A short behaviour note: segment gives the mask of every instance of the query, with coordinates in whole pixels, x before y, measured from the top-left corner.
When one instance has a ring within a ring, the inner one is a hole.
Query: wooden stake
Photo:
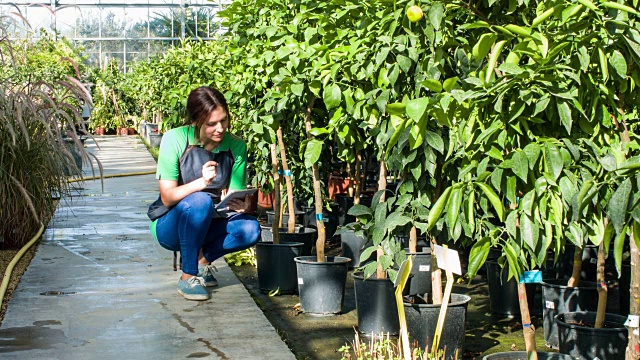
[[[415,226],[412,226],[409,236],[409,251],[412,253],[417,253],[417,230]]]
[[[604,242],[601,242],[598,249],[597,268],[597,280],[598,302],[596,318],[595,324],[594,328],[602,328],[604,324],[606,312],[607,300],[607,296],[608,290],[605,281],[604,266],[605,268],[605,259]]]
[[[378,191],[382,190],[386,190],[387,183],[386,181],[387,171],[386,166],[384,160],[384,152],[380,160],[380,165],[378,185]],[[382,279],[386,278],[386,274],[381,265],[378,265],[376,273],[378,279]],[[384,251],[381,246],[378,246],[377,253],[376,252],[378,264],[380,264],[380,258],[384,255]],[[384,202],[387,195],[383,192],[380,198],[380,203]]]
[[[572,271],[572,275],[568,282],[567,287],[575,287],[579,286],[580,279],[582,267],[582,259],[583,249],[576,246],[574,254],[574,262]]]
[[[270,150],[272,162],[272,168],[274,184],[274,195],[273,197],[274,217],[272,225],[273,243],[278,244],[280,243],[279,238],[280,211],[280,177],[278,173],[278,163],[276,149],[276,144],[270,144]]]
[[[523,283],[518,283],[518,293],[521,316],[523,328],[523,336],[525,341],[525,345],[528,357],[528,360],[538,360],[535,338],[535,329],[531,321],[528,304],[527,294],[526,289],[526,285]]]
[[[632,235],[630,239],[630,256],[631,254],[630,263],[631,267],[630,292],[630,315],[640,315],[640,254],[635,240]],[[629,341],[625,356],[625,360],[636,360],[640,359],[640,334],[633,333],[639,329],[628,327],[628,335]]]
[[[323,210],[323,205],[319,172],[317,163],[312,164],[312,176],[314,187],[314,194],[316,218],[318,236],[316,244],[317,262],[325,262],[325,257],[324,248],[326,236],[326,232],[322,218]],[[308,140],[309,139],[314,139],[310,132],[311,128],[311,114],[316,98],[313,96],[307,107],[305,114],[305,127]]]

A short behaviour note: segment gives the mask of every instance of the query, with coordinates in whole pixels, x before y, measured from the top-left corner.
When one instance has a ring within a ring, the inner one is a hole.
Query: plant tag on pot
[[[553,301],[546,301],[545,304],[547,309],[555,309],[555,305]]]
[[[532,271],[525,271],[524,274],[520,275],[520,283],[526,283],[524,284],[535,283],[542,283],[542,272],[538,270],[534,270]]]
[[[420,265],[419,267],[419,271],[421,272],[425,272],[430,271],[430,265]]]
[[[624,324],[625,327],[638,328],[640,325],[640,316],[636,315],[629,315],[625,323]]]
[[[298,283],[299,285],[303,285],[303,278],[298,277],[300,278],[298,278]]]
[[[441,269],[446,271],[450,271],[458,275],[462,275],[461,266],[459,256],[457,251],[453,250],[437,245],[435,245],[434,248],[437,261],[437,266]]]

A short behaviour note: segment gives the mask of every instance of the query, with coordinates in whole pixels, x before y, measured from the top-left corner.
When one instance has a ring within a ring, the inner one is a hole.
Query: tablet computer
[[[227,210],[228,205],[231,200],[235,199],[239,199],[244,200],[245,196],[248,195],[250,196],[256,193],[258,189],[256,188],[249,189],[235,190],[230,190],[227,194],[216,206],[216,210]]]

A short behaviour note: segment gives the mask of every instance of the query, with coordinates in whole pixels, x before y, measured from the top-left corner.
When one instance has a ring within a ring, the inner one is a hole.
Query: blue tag
[[[291,177],[291,171],[289,170],[285,170],[284,172],[284,176]]]
[[[520,275],[520,283],[542,283],[542,272],[539,270],[535,270],[531,271],[525,271],[524,274]]]
[[[281,175],[282,175],[282,170],[278,170],[278,174]]]
[[[316,214],[316,220],[319,221],[323,221],[324,217],[323,219],[323,214]]]

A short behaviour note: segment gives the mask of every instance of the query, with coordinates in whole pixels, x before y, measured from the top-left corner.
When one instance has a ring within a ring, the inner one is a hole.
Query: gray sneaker
[[[199,277],[192,277],[185,280],[178,280],[178,292],[183,295],[186,299],[191,300],[209,300],[209,295],[205,287],[203,278]]]
[[[213,273],[218,271],[216,267],[214,265],[210,264],[208,265],[199,265],[198,270],[198,275],[196,276],[203,278],[204,282],[204,286],[209,287],[213,287],[218,285],[218,281],[216,279],[213,275]]]

